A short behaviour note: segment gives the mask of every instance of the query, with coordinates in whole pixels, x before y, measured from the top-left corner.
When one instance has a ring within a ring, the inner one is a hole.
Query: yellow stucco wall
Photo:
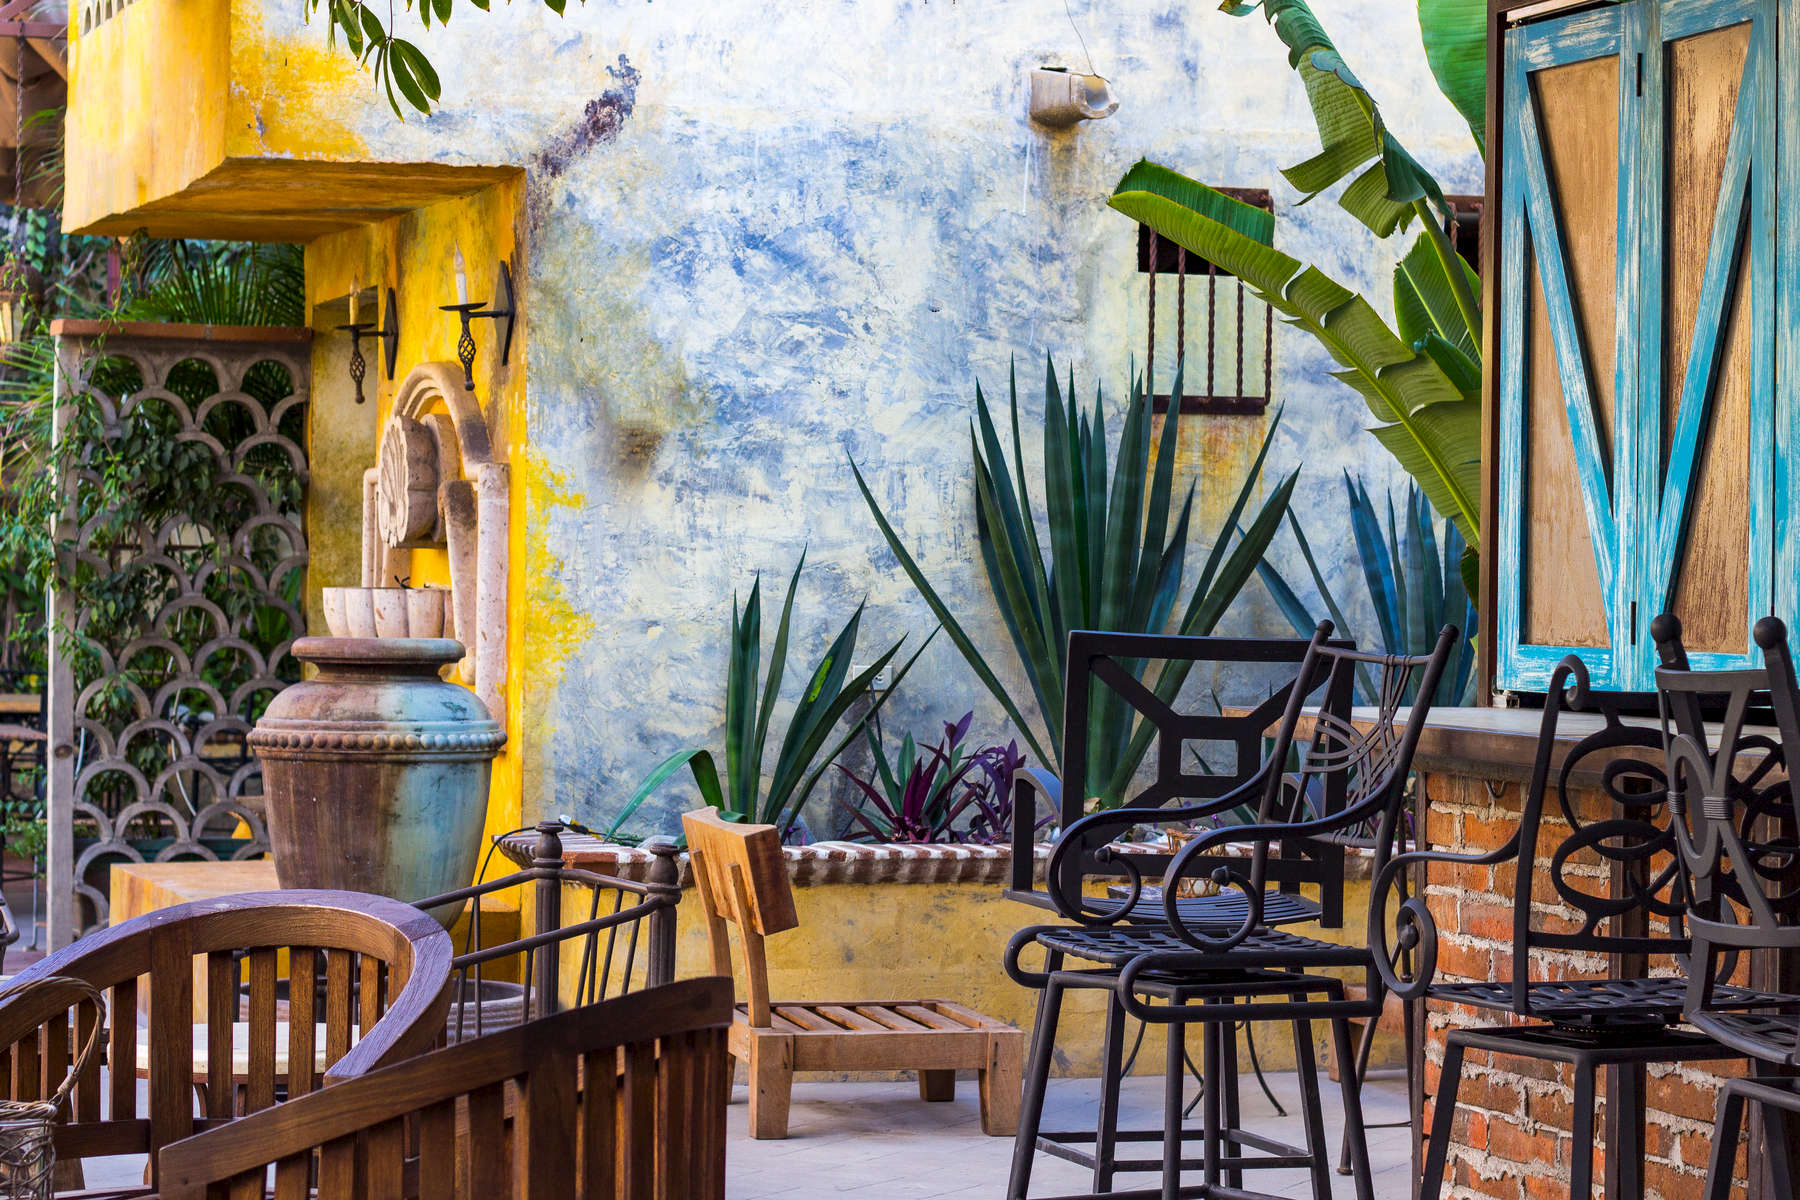
[[[322,630],[321,587],[359,583],[361,475],[375,463],[379,432],[397,388],[412,367],[423,362],[454,361],[460,323],[437,306],[455,301],[454,254],[459,245],[466,262],[470,299],[492,298],[500,260],[509,260],[517,280],[527,270],[521,234],[522,173],[509,180],[387,220],[315,239],[306,248],[307,299],[317,327],[325,330],[346,320],[346,299],[356,285],[381,297],[391,285],[398,298],[399,353],[392,382],[380,368],[379,345],[365,341],[367,405],[357,407],[348,373],[347,335],[330,331],[314,341],[314,394],[309,416],[312,457],[318,466],[308,493],[308,534],[312,560],[309,582],[309,623]],[[496,458],[513,465],[509,538],[516,548],[526,544],[527,472],[521,469],[526,436],[525,399],[527,336],[523,320],[515,327],[508,364],[499,362],[496,321],[476,321],[476,388],[493,437]],[[519,825],[524,737],[521,716],[525,682],[522,647],[525,634],[524,555],[515,551],[509,564],[508,591],[511,597],[506,688],[508,744],[495,763],[488,832],[503,832]],[[413,550],[410,583],[448,584],[447,558],[442,550]],[[374,320],[378,314],[365,309],[361,319]]]

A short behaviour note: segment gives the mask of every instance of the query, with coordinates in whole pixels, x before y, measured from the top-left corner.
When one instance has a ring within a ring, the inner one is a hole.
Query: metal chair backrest
[[[1268,732],[1285,708],[1311,642],[1300,639],[1265,639],[1075,631],[1069,634],[1061,741],[1063,758],[1057,824],[1065,830],[1085,815],[1088,799],[1086,781],[1093,758],[1108,746],[1119,759],[1118,747],[1147,745],[1151,766],[1151,782],[1125,799],[1123,809],[1156,809],[1178,801],[1215,799],[1240,787],[1261,769]],[[1227,711],[1217,703],[1209,709],[1186,711],[1178,707],[1180,687],[1195,666],[1206,664],[1287,667],[1265,698],[1250,708]],[[1031,895],[1036,803],[1015,798],[1011,890],[1020,899]],[[1327,887],[1327,906],[1335,916],[1331,883],[1341,886],[1342,853],[1327,852],[1312,881]],[[1103,731],[1104,711],[1095,702],[1104,690],[1116,696],[1114,720],[1127,726]],[[1134,865],[1160,872],[1168,856],[1140,856]],[[1201,758],[1201,752],[1222,749],[1229,752],[1229,765]],[[1149,685],[1140,678],[1147,664],[1163,664]]]
[[[1250,846],[1249,871],[1223,866],[1232,885],[1246,891],[1248,917],[1236,937],[1241,937],[1259,922],[1271,846],[1320,845],[1318,838],[1359,834],[1371,837],[1377,870],[1391,855],[1399,829],[1411,761],[1458,630],[1446,625],[1429,655],[1412,656],[1365,653],[1331,642],[1331,623],[1322,622],[1309,642],[1269,751],[1256,775],[1240,786],[1238,795],[1254,809],[1255,820],[1241,826],[1222,826],[1193,840],[1171,861],[1164,875],[1164,908],[1179,933],[1175,885],[1206,865],[1208,849],[1232,843]],[[1090,903],[1082,897],[1087,863],[1112,860],[1133,868],[1126,855],[1110,855],[1104,848],[1123,828],[1145,821],[1144,813],[1129,811],[1093,814],[1069,829],[1051,855],[1050,892],[1062,914],[1087,923],[1110,923],[1137,907],[1142,877],[1133,872],[1131,895],[1121,903]],[[1355,713],[1355,682],[1358,671],[1371,671],[1377,681],[1373,708]],[[1157,812],[1155,820],[1190,820],[1210,810],[1205,805]],[[1213,808],[1233,799],[1229,794],[1212,799]],[[1320,702],[1309,712],[1308,703],[1317,692]],[[1196,944],[1218,941],[1197,936]]]
[[[731,993],[728,980],[709,978],[683,981],[565,1012],[412,1059],[166,1147],[159,1155],[164,1200],[201,1200],[214,1195],[263,1196],[273,1166],[274,1195],[340,1200],[403,1196],[543,1200],[574,1196],[723,1200]]]
[[[436,920],[402,902],[359,893],[297,889],[230,896],[169,907],[92,934],[18,974],[14,986],[45,977],[74,977],[107,994],[107,1079],[103,1094],[99,1055],[92,1057],[77,1080],[69,1119],[57,1131],[57,1152],[65,1158],[150,1152],[237,1114],[239,1088],[248,1112],[276,1104],[278,1081],[292,1097],[429,1050],[442,1035],[449,998],[451,940]],[[60,1078],[84,1016],[64,1008],[48,1013],[26,993],[0,995],[0,1088],[8,1099],[38,1099],[44,1078]],[[287,1075],[278,1074],[278,982],[287,981]],[[197,1051],[205,1051],[206,1115],[194,1116]],[[148,1109],[140,1113],[137,1088],[140,1038],[148,1067]],[[149,1000],[148,1024],[139,1026],[139,999]],[[243,997],[239,975],[247,975],[248,995]],[[240,1053],[245,1071],[233,1068]]]
[[[1626,724],[1623,711],[1643,706],[1646,695],[1590,691],[1586,664],[1571,654],[1552,672],[1518,829],[1507,845],[1490,856],[1496,863],[1513,862],[1512,1008],[1522,1016],[1535,1016],[1530,991],[1535,951],[1615,956],[1614,977],[1639,978],[1648,974],[1648,958],[1686,954],[1690,945],[1682,929],[1685,895],[1668,808],[1661,733],[1651,726]],[[1556,762],[1561,717],[1578,712],[1598,712],[1602,727],[1578,739]],[[1580,810],[1572,793],[1593,788],[1608,802],[1602,813]],[[1572,908],[1576,920],[1542,921],[1536,905]]]
[[[1800,841],[1800,785],[1784,767],[1787,747],[1800,747],[1800,701],[1784,624],[1775,618],[1763,618],[1753,630],[1765,667],[1701,672],[1689,668],[1678,620],[1664,613],[1651,624],[1663,665],[1656,672],[1665,743],[1671,814],[1689,894],[1686,921],[1693,940],[1689,1007],[1706,1009],[1713,982],[1729,972],[1736,953],[1756,949],[1800,949],[1800,862],[1793,850]],[[1780,734],[1779,741],[1751,723],[1765,694]],[[1716,725],[1704,720],[1710,712],[1720,715]]]

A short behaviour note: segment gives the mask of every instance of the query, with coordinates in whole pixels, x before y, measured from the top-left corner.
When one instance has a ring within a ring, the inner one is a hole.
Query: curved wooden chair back
[[[764,937],[797,927],[799,923],[778,832],[774,826],[736,823],[724,820],[715,808],[707,807],[684,814],[682,820],[689,848],[691,868],[706,920],[713,973],[729,978],[734,974],[726,923],[738,926],[743,943],[751,1025],[763,1028],[770,1024],[768,979],[763,945]]]
[[[441,1037],[450,996],[451,941],[438,922],[412,906],[381,897],[349,892],[291,890],[237,895],[170,907],[93,934],[18,974],[15,984],[50,975],[82,979],[107,995],[106,1061],[112,1066],[103,1089],[99,1055],[92,1056],[77,1083],[55,1144],[58,1158],[154,1153],[161,1147],[234,1117],[241,1092],[245,1112],[276,1104],[279,1084],[290,1097],[428,1051]],[[94,1010],[40,991],[37,995],[0,995],[0,1095],[14,1100],[43,1098],[63,1078]],[[148,1059],[148,1111],[138,1110],[137,1066]],[[205,1114],[196,1118],[194,1096],[200,1062],[205,1072]],[[285,1078],[278,1076],[278,1026],[288,1030]],[[281,1020],[276,983],[287,980],[286,1021]],[[148,1021],[140,1023],[140,1000],[148,1000]]]
[[[682,981],[554,1015],[385,1068],[164,1148],[160,1156],[163,1200],[264,1195],[271,1166],[276,1200],[395,1200],[413,1196],[435,1200],[723,1200],[727,1096],[726,1033],[733,1007],[729,980],[709,978]]]

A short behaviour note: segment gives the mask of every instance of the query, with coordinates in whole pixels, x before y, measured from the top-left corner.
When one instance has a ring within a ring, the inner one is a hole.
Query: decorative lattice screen
[[[300,677],[289,647],[304,631],[305,406],[308,398],[308,330],[126,326],[105,330],[67,323],[59,330],[58,427],[69,503],[59,585],[51,604],[49,857],[50,941],[55,948],[108,921],[108,869],[119,861],[247,858],[265,850],[260,764],[247,751],[246,736],[275,693]]]

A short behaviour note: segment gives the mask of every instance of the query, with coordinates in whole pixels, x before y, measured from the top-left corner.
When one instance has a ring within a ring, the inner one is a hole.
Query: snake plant
[[[1082,411],[1074,402],[1072,377],[1065,388],[1047,363],[1042,434],[1044,474],[1034,483],[1026,472],[1016,374],[1011,384],[1010,447],[1004,443],[980,385],[970,431],[979,549],[990,587],[1042,723],[1035,727],[909,550],[852,460],[856,481],[887,544],[971,669],[1003,707],[1039,762],[1060,764],[1067,635],[1072,629],[1209,634],[1255,570],[1287,509],[1297,472],[1277,483],[1238,538],[1233,535],[1251,502],[1280,414],[1276,415],[1196,578],[1185,578],[1195,488],[1190,484],[1178,509],[1173,504],[1180,413],[1174,405],[1155,437],[1150,393],[1141,378],[1134,382],[1116,449],[1109,460],[1105,404],[1097,391],[1092,408]],[[1109,689],[1098,689],[1089,718],[1089,771],[1084,794],[1105,804],[1118,803],[1150,744],[1153,730]],[[1150,681],[1147,663],[1131,668],[1167,702],[1179,691],[1189,667],[1165,663]],[[1179,369],[1171,395],[1182,394]],[[1034,507],[1034,494],[1043,498],[1042,515]]]

